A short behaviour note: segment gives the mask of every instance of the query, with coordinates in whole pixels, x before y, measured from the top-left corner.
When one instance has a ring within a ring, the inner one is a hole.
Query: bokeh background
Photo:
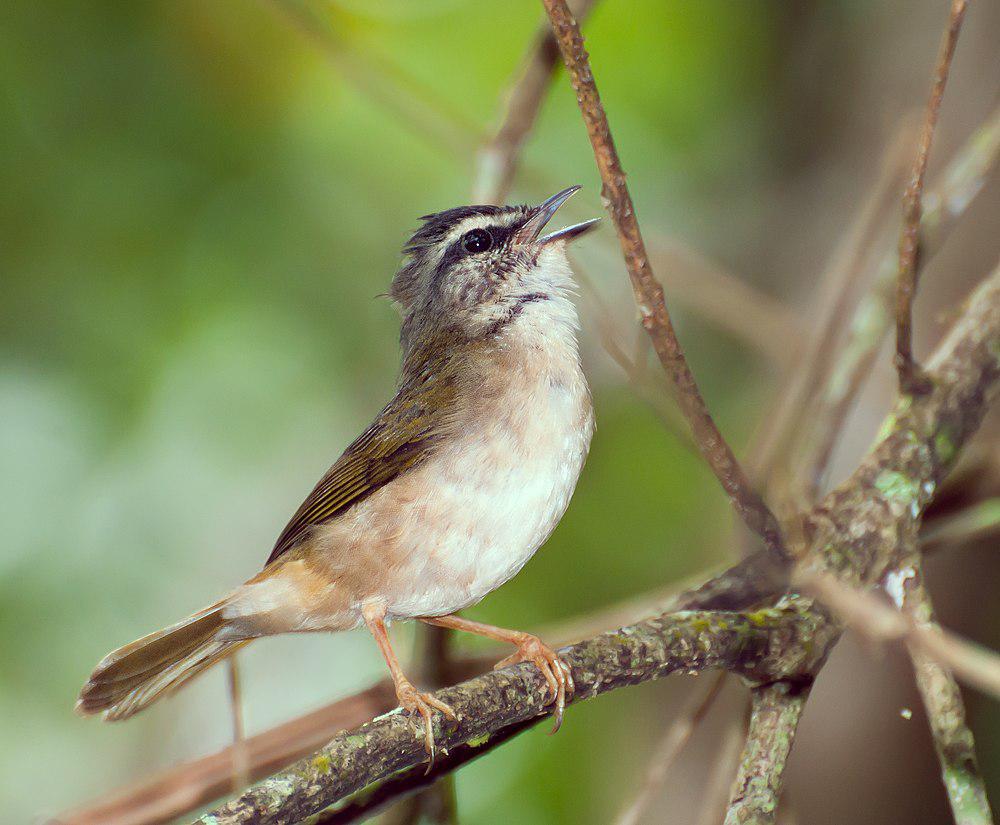
[[[303,5],[252,0],[37,3],[15,0],[0,6],[0,793],[7,823],[43,818],[164,766],[224,746],[230,728],[222,669],[131,722],[112,726],[73,715],[74,693],[106,650],[186,615],[258,570],[283,523],[313,483],[392,392],[397,364],[397,315],[384,293],[416,216],[468,201],[475,151],[498,117],[501,99],[542,17],[533,0],[340,0]],[[691,362],[722,428],[742,452],[770,408],[781,376],[814,317],[819,274],[878,174],[881,153],[906,115],[923,102],[947,4],[943,2],[605,0],[584,28],[644,228],[662,243],[701,251],[696,265],[676,256],[674,310]],[[709,473],[632,388],[600,344],[600,317],[585,294],[584,349],[600,424],[571,510],[548,545],[516,579],[469,613],[492,622],[531,629],[592,611],[730,559],[735,535],[726,502]],[[868,650],[848,639],[836,652],[806,712],[787,787],[799,822],[940,823],[948,812],[908,664],[897,650]],[[558,737],[536,729],[461,772],[456,786],[464,822],[605,822],[633,795],[656,740],[691,689],[689,679],[624,690],[572,709]],[[372,683],[384,668],[369,637],[360,634],[263,640],[242,654],[248,726],[254,732]],[[572,216],[600,215],[599,182],[573,97],[561,73],[528,145],[513,196],[533,202],[568,184],[584,183]],[[1000,6],[975,2],[968,14],[933,156],[932,174],[998,101]],[[995,263],[1000,200],[995,183],[982,193],[927,274],[919,306],[918,343],[923,351],[940,332],[944,308]],[[933,559],[928,573],[946,623],[995,648],[1000,646],[999,558],[982,543]],[[738,708],[740,689],[731,685],[652,807],[649,821],[694,822],[724,721]],[[636,339],[624,272],[607,226],[578,247],[580,266],[614,317],[613,331],[629,350]],[[876,432],[891,387],[886,359],[853,417],[837,468],[842,476]],[[970,715],[993,798],[1000,798],[1000,710],[971,692]],[[698,266],[728,270],[762,296],[752,307],[736,294],[699,299]],[[404,651],[413,634],[396,630]]]

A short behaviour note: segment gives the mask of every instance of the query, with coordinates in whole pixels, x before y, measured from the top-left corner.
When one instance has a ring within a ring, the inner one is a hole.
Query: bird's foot
[[[567,698],[572,696],[575,689],[570,668],[554,651],[536,636],[526,633],[516,642],[518,648],[515,653],[497,663],[493,668],[496,670],[525,661],[533,663],[539,670],[547,683],[549,691],[548,703],[555,703],[554,714],[555,723],[551,733],[555,733],[561,726]]]
[[[402,709],[412,717],[419,713],[423,723],[425,748],[430,757],[430,764],[433,765],[435,754],[435,746],[432,723],[433,710],[435,710],[452,719],[457,719],[457,715],[450,706],[429,693],[419,691],[408,680],[402,679],[395,686],[397,698]]]

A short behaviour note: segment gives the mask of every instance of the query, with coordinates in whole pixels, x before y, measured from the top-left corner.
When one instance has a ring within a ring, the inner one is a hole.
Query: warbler
[[[554,651],[534,635],[475,622],[456,615],[511,579],[544,543],[565,512],[586,459],[595,425],[590,392],[579,358],[572,272],[565,252],[569,242],[594,228],[597,218],[541,235],[553,215],[580,187],[574,185],[536,206],[463,206],[428,215],[406,245],[389,293],[402,312],[402,367],[396,395],[329,469],[283,529],[262,571],[210,607],[108,654],[96,667],[79,696],[77,711],[114,720],[127,719],[258,637],[294,632],[341,631],[367,625],[389,667],[400,706],[421,723],[428,751],[433,755],[432,712],[455,716],[449,705],[415,688],[403,673],[386,631],[390,622],[413,619],[514,644],[517,651],[496,667],[524,661],[534,662],[546,679],[558,726],[573,686],[570,672]]]

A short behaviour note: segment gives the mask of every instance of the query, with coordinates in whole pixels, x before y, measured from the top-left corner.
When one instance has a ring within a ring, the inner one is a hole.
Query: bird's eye
[[[475,254],[487,251],[493,246],[493,239],[489,232],[483,229],[473,229],[465,234],[462,238],[462,246],[465,251],[470,254]]]

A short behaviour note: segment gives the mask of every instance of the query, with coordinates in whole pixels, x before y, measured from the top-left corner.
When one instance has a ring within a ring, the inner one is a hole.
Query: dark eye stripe
[[[466,233],[464,233],[449,245],[442,256],[435,272],[434,280],[437,281],[444,273],[461,259],[470,255],[463,247],[463,239]],[[482,227],[489,232],[493,239],[492,252],[509,244],[511,237],[518,227],[496,226]]]

